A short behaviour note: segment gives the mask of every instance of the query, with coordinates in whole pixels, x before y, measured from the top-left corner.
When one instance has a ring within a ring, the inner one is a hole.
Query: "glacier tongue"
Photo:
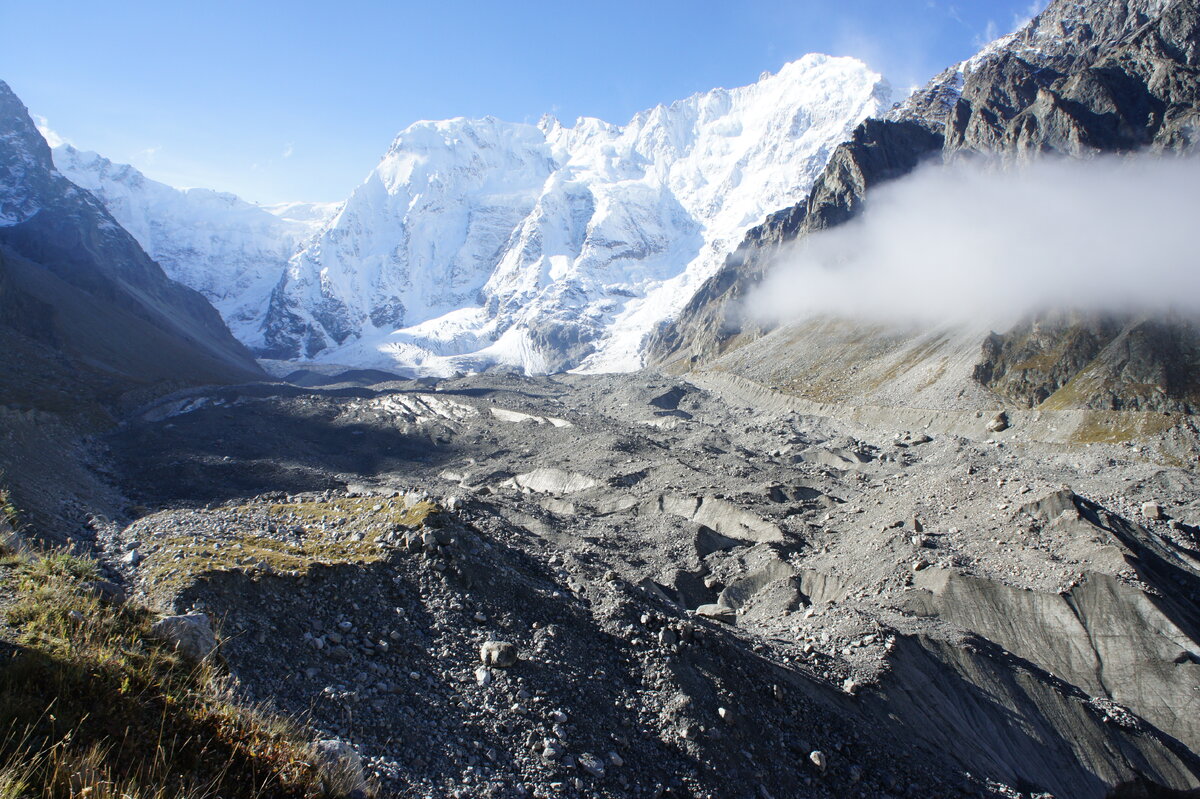
[[[338,208],[335,204],[291,203],[268,207],[252,205],[231,194],[204,189],[178,189],[149,179],[132,166],[114,163],[96,153],[79,150],[67,143],[53,148],[54,166],[73,183],[92,192],[171,278],[203,293],[221,314],[234,334],[253,348],[261,345],[261,327],[270,295],[286,266],[290,256],[321,230]]]
[[[528,372],[632,370],[640,367],[642,339],[660,322],[676,313],[751,227],[769,213],[802,200],[833,151],[859,121],[891,107],[891,89],[882,78],[854,59],[809,55],[749,86],[730,90],[718,89],[637,114],[625,127],[583,117],[570,128],[547,116],[538,126],[486,119],[416,123],[398,135],[383,159],[322,232],[292,257],[271,298],[262,330],[249,341],[273,357],[303,358],[437,374],[507,364]]]

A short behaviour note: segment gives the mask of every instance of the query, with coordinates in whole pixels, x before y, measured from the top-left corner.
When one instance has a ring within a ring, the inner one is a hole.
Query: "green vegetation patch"
[[[201,512],[221,523],[228,532],[219,537],[179,534],[155,535],[139,572],[139,582],[149,593],[167,598],[205,573],[240,570],[302,576],[315,566],[373,563],[386,557],[387,551],[378,540],[383,533],[401,527],[417,528],[440,508],[430,501],[408,503],[402,498],[367,497],[280,504],[250,504]],[[161,522],[163,530],[175,530],[169,514]],[[157,525],[155,517],[149,517],[138,524]]]

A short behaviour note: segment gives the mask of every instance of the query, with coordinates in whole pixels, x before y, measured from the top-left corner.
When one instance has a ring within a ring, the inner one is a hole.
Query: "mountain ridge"
[[[715,89],[639,112],[624,126],[582,116],[569,127],[548,114],[536,125],[503,122],[493,117],[415,122],[395,137],[381,160],[347,202],[323,216],[277,223],[261,209],[227,195],[170,189],[124,167],[64,145],[56,150],[60,169],[108,203],[113,214],[172,275],[210,297],[239,338],[263,357],[325,360],[439,375],[500,365],[531,372],[627,370],[640,366],[643,337],[664,317],[673,314],[749,228],[775,209],[802,197],[836,146],[860,119],[891,107],[893,91],[882,77],[855,60],[810,54],[744,87]]]
[[[770,349],[792,339],[784,334],[765,340],[775,325],[742,318],[741,302],[771,268],[782,247],[822,228],[807,216],[822,200],[822,186],[833,184],[825,217],[845,222],[868,206],[872,186],[910,174],[919,164],[973,158],[1025,161],[1048,153],[1085,159],[1099,153],[1188,153],[1194,150],[1200,118],[1200,73],[1197,69],[1200,13],[1194,0],[1152,1],[1099,4],[1081,16],[1078,4],[1057,0],[1023,29],[985,49],[976,58],[951,67],[881,120],[867,120],[854,135],[856,140],[875,132],[871,146],[842,145],[805,204],[776,214],[784,223],[753,229],[739,250],[673,320],[657,329],[647,350],[650,364],[674,372],[722,364],[728,368],[765,359],[787,363],[788,353],[728,355],[747,345]],[[1066,327],[1033,317],[1025,322],[1066,336],[1102,339],[1119,347],[1094,349],[1095,361],[1077,362],[1072,348],[1053,336],[1043,337],[1035,360],[1012,358],[1027,337],[1019,328],[977,342],[978,368],[959,377],[993,389],[996,402],[1050,402],[1056,407],[1117,408],[1185,411],[1200,406],[1198,336],[1195,320],[1180,320],[1169,335],[1146,327],[1144,317],[1116,314],[1083,316]],[[1128,346],[1150,360],[1129,366]],[[1162,377],[1151,391],[1140,382],[1156,374]],[[1149,341],[1157,341],[1169,350],[1150,355]],[[777,373],[771,380],[790,381]]]

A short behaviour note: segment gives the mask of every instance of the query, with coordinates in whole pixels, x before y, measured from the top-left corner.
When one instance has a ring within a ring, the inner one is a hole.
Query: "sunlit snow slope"
[[[718,89],[641,113],[623,127],[584,117],[568,128],[548,116],[537,126],[486,119],[416,123],[399,134],[384,157],[325,230],[292,258],[271,299],[263,330],[249,342],[274,357],[303,358],[442,373],[506,363],[530,372],[631,370],[640,366],[642,340],[657,323],[675,313],[750,228],[769,213],[803,198],[835,147],[864,118],[888,110],[892,93],[887,83],[858,60],[809,55],[742,89]]]
[[[219,311],[234,334],[246,344],[261,343],[261,326],[271,294],[292,255],[325,226],[338,207],[334,204],[292,203],[268,207],[252,205],[231,194],[204,189],[177,189],[147,178],[133,166],[114,163],[99,155],[62,144],[53,149],[54,166],[75,184],[89,190],[171,278],[203,293]]]

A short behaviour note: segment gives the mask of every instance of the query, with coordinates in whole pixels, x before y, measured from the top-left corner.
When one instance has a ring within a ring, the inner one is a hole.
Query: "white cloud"
[[[1091,310],[1200,312],[1200,251],[1195,242],[1196,220],[1200,219],[1200,159],[1136,157],[1071,161],[1047,159],[1017,168],[960,164],[927,168],[872,193],[866,213],[851,223],[800,240],[784,254],[759,289],[751,293],[744,311],[756,318],[786,322],[826,314],[885,321],[962,322],[1002,322],[1024,313],[1052,307]]]
[[[33,115],[32,117],[39,132],[51,147],[57,147],[66,144],[73,144],[69,140],[59,134],[51,128],[46,117],[38,115]]]
[[[976,36],[974,40],[974,45],[979,48],[982,48],[999,38],[1001,35],[998,24],[993,20],[989,19],[982,34]]]
[[[1021,12],[1013,15],[1012,26],[1013,31],[1019,30],[1045,9],[1049,0],[1034,0]]]
[[[280,156],[285,159],[289,158],[293,155],[294,151],[294,143],[288,141],[285,146]]]

